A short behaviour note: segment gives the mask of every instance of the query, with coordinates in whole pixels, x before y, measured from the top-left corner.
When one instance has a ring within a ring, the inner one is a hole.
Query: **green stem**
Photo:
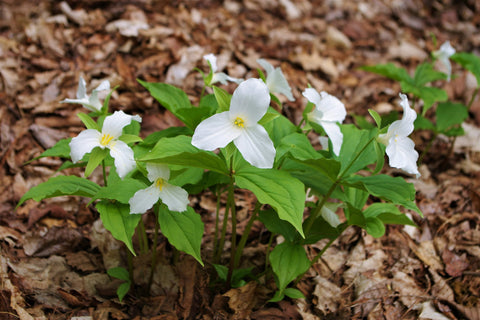
[[[420,165],[422,163],[423,159],[428,152],[432,146],[435,139],[437,138],[438,134],[439,133],[434,133],[432,137],[427,145],[420,156],[418,161],[418,165]]]
[[[252,214],[247,224],[240,240],[237,247],[235,254],[234,264],[233,267],[236,268],[238,267],[241,256],[249,235],[252,227],[258,215],[259,210],[261,206],[261,205],[258,201],[255,206],[254,212]]]
[[[216,213],[215,224],[213,250],[213,257],[215,257],[218,249],[218,239],[219,225],[219,221],[221,198],[221,194],[220,189],[217,185],[216,191],[215,193],[217,198],[216,205]]]
[[[468,111],[469,110],[474,101],[474,100],[480,89],[480,85],[479,87],[477,87],[472,96],[467,106]]]
[[[229,189],[228,195],[228,199],[231,215],[231,244],[230,255],[231,253],[229,268],[227,276],[227,280],[226,282],[229,287],[231,283],[231,278],[235,267],[234,265],[236,249],[236,227],[237,223],[236,218],[236,212],[234,196],[234,178],[232,173]]]
[[[128,249],[127,250],[127,258],[129,277],[131,285],[131,288],[134,288],[134,282],[133,265],[133,256],[132,252]]]
[[[155,230],[153,238],[152,248],[152,254],[151,267],[149,279],[147,287],[148,291],[149,293],[153,282],[153,277],[156,266],[157,260],[157,249],[158,237],[159,229],[158,214],[156,210],[155,211]]]
[[[102,160],[102,166],[103,176],[104,184],[105,188],[107,186],[107,182],[106,169],[105,160]]]
[[[139,238],[139,240],[140,252],[144,254],[147,253],[148,249],[148,240],[146,232],[146,229],[144,224],[143,219],[140,219],[139,226],[138,224],[137,230]]]
[[[296,127],[297,131],[301,130],[301,127],[305,121],[305,120],[303,117],[302,119],[298,125]]]
[[[270,236],[269,241],[267,245],[266,255],[265,260],[265,269],[264,273],[266,274],[268,270],[269,260],[269,258],[273,241],[275,235],[276,234],[272,232]]]

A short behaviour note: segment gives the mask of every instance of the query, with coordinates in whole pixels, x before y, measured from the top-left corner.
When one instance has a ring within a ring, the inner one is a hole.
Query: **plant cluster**
[[[78,136],[60,141],[39,157],[55,156],[66,160],[59,170],[74,167],[84,167],[84,177],[59,175],[29,190],[20,200],[19,206],[28,199],[40,200],[65,195],[88,197],[99,213],[104,226],[117,239],[124,243],[132,255],[156,250],[159,231],[175,248],[192,256],[203,266],[204,262],[212,264],[227,286],[242,286],[247,278],[259,279],[251,268],[240,269],[242,253],[254,222],[259,220],[271,234],[263,275],[274,275],[277,291],[270,301],[279,301],[286,296],[296,298],[304,296],[293,286],[348,227],[357,226],[376,238],[384,235],[386,224],[416,225],[404,212],[404,208],[422,214],[415,203],[415,187],[404,178],[410,175],[419,176],[416,162],[418,155],[410,138],[417,115],[404,94],[399,95],[404,117],[387,125],[375,111],[369,110],[377,126],[365,128],[343,123],[347,113],[344,105],[338,98],[310,87],[303,91],[306,102],[301,123],[295,124],[271,106],[273,100],[281,108],[281,103],[276,94],[281,94],[290,100],[294,99],[289,85],[280,68],[275,68],[265,60],[257,61],[265,71],[258,70],[259,78],[237,79],[217,71],[215,57],[208,54],[209,74],[201,72],[205,85],[198,105],[193,106],[184,91],[168,84],[139,81],[159,103],[182,121],[185,126],[168,128],[140,139],[141,116],[127,114],[122,111],[109,112],[109,101],[114,87],[101,104],[98,95],[100,91],[111,89],[107,81],[87,95],[85,82],[81,77],[76,99],[67,99],[62,102],[83,104],[91,113],[78,113],[86,128]],[[212,257],[202,254],[203,223],[200,215],[189,204],[189,195],[198,194],[209,189],[219,200],[225,193],[227,201],[223,211],[218,199]],[[237,220],[235,194],[238,189],[248,190],[256,196],[256,203],[244,230],[237,238]],[[132,286],[132,266],[127,270],[120,267],[107,270],[111,276],[125,280],[117,292],[121,300]],[[148,240],[141,214],[154,214],[156,224],[153,239]],[[386,153],[390,166],[403,170],[407,174],[395,177],[381,173]],[[307,256],[305,247],[323,240],[325,245],[311,261]],[[422,76],[419,81],[412,84],[405,80],[404,92],[410,92],[418,85],[433,80],[432,76]],[[101,166],[104,184],[98,184],[88,179],[94,169]],[[227,262],[222,261],[229,225],[231,226],[230,257]],[[232,94],[214,84],[233,81],[239,85]],[[322,148],[318,151],[307,136],[311,132],[318,134]],[[420,70],[438,78],[439,74],[424,66]],[[139,248],[133,245],[132,238],[137,233]],[[152,254],[152,273],[156,262],[156,255]],[[391,70],[391,66],[374,70]]]

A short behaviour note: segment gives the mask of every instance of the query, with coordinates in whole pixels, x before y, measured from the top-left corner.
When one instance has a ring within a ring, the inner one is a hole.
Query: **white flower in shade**
[[[77,91],[76,95],[77,99],[66,99],[60,102],[65,103],[69,103],[82,104],[83,106],[91,111],[100,111],[102,107],[102,103],[100,101],[98,97],[98,92],[106,90],[110,90],[110,84],[108,80],[103,81],[97,88],[93,90],[90,96],[87,95],[86,90],[86,83],[82,76],[80,77]]]
[[[450,81],[451,75],[451,64],[449,59],[456,51],[451,45],[449,41],[444,42],[439,49],[439,50],[433,52],[433,56],[441,61],[444,66],[446,67],[447,71],[447,81]]]
[[[197,127],[192,138],[192,144],[197,148],[210,151],[224,147],[232,140],[246,161],[259,168],[272,168],[276,152],[273,144],[266,130],[258,122],[265,114],[268,108],[270,101],[270,95],[267,87],[262,80],[253,78],[242,82],[234,92],[230,104],[230,110],[216,114],[202,121]]]
[[[206,60],[207,60],[210,65],[213,76],[209,84],[207,85],[211,85],[215,83],[219,82],[224,85],[226,85],[228,80],[229,81],[234,82],[238,84],[242,82],[244,80],[237,78],[231,77],[226,74],[222,72],[216,72],[217,70],[217,57],[213,54],[209,54],[202,57]]]
[[[136,167],[133,150],[124,142],[117,139],[122,135],[122,131],[124,127],[130,124],[132,120],[141,122],[141,118],[137,115],[133,116],[125,114],[123,111],[117,111],[112,115],[105,118],[101,132],[94,129],[88,129],[83,131],[76,137],[72,139],[69,145],[71,150],[71,159],[75,163],[82,159],[85,154],[91,152],[95,147],[106,148],[110,149],[110,154],[114,159],[114,163],[118,174],[122,179],[131,171]]]
[[[414,131],[414,122],[417,116],[416,112],[410,107],[407,96],[403,94],[400,94],[401,102],[404,112],[401,120],[394,121],[389,127],[387,133],[379,135],[378,140],[382,143],[386,145],[386,152],[389,158],[389,165],[392,167],[398,168],[410,174],[415,174],[417,178],[420,176],[417,167],[418,152],[414,149],[414,143],[408,136]]]
[[[287,81],[280,68],[280,67],[275,68],[268,62],[264,59],[258,59],[257,61],[265,70],[267,74],[266,77],[266,82],[267,86],[271,93],[279,93],[285,95],[290,101],[294,101],[294,98],[292,94],[292,91]]]
[[[314,88],[308,88],[301,94],[316,106],[308,115],[309,120],[318,124],[321,125],[332,142],[333,147],[333,151],[338,157],[343,141],[343,135],[338,124],[343,122],[346,116],[346,110],[344,104],[337,98],[323,91],[319,94]]]
[[[148,163],[146,167],[148,173],[147,177],[153,184],[145,189],[137,191],[129,201],[131,214],[143,213],[150,209],[159,199],[172,211],[182,212],[186,210],[189,202],[188,193],[183,188],[170,184],[167,182],[170,176],[170,170],[166,164]]]

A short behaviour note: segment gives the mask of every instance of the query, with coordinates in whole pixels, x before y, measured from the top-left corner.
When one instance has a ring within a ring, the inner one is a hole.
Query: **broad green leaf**
[[[180,166],[175,166],[170,166],[171,170],[171,174],[170,176],[169,183],[179,186],[183,186],[189,184],[196,184],[203,178],[204,170],[200,168],[190,167],[185,168]]]
[[[237,269],[233,270],[232,275],[231,283],[231,287],[236,288],[243,286],[247,283],[244,279],[248,277],[252,277],[252,273],[253,267],[249,267],[251,268],[247,268]],[[220,279],[224,281],[228,280],[227,279],[228,273],[228,269],[226,266],[215,264],[213,264],[214,267]]]
[[[55,157],[66,158],[70,158],[70,148],[69,144],[71,140],[71,138],[65,138],[67,139],[62,139],[57,142],[54,146],[46,150],[39,156],[32,159],[26,162],[26,164],[44,157]]]
[[[263,223],[268,230],[273,233],[282,235],[285,239],[291,242],[298,238],[298,234],[295,228],[291,224],[284,220],[280,219],[277,213],[273,209],[269,209],[264,211],[260,211],[258,216],[259,220]]]
[[[297,133],[293,133],[284,137],[281,141],[280,145],[276,149],[276,160],[281,159],[284,155],[288,153],[294,158],[300,160],[316,159],[321,158],[321,155],[315,150],[311,144],[310,140],[303,134]]]
[[[115,267],[107,270],[107,274],[110,276],[115,278],[118,279],[126,281],[130,281],[129,273],[128,272],[125,268],[121,267]]]
[[[461,52],[455,54],[450,57],[451,60],[456,62],[458,63],[464,68],[470,71],[476,78],[477,82],[477,86],[480,86],[480,57],[471,53]]]
[[[269,258],[273,271],[275,274],[278,281],[277,284],[279,292],[284,292],[287,285],[297,277],[307,271],[310,266],[310,262],[302,245],[285,242],[276,246],[270,254]]]
[[[397,81],[404,81],[411,82],[412,78],[408,74],[407,70],[396,66],[392,63],[385,64],[379,64],[371,66],[363,66],[359,68],[361,69],[370,72],[378,74]]]
[[[368,208],[364,210],[364,217],[375,217],[382,221],[385,224],[392,224],[409,225],[416,226],[416,224],[406,215],[401,212],[397,207],[397,206],[391,203],[372,203]]]
[[[128,292],[130,290],[131,284],[130,282],[126,282],[121,284],[120,284],[116,292],[120,302],[122,302],[122,301],[124,297]]]
[[[266,114],[260,119],[258,123],[263,126],[264,125],[272,121],[281,115],[274,109],[271,107],[270,106],[267,110]]]
[[[363,212],[347,203],[347,207],[345,212],[347,219],[349,225],[355,225],[360,227],[366,230],[368,234],[369,234],[376,238],[383,236],[385,232],[385,227],[383,223],[378,218],[374,217],[365,217]]]
[[[305,240],[301,242],[304,244],[312,244],[316,243],[322,239],[330,239],[332,240],[338,238],[343,231],[345,230],[346,224],[344,223],[336,227],[334,227],[321,216],[319,216],[313,223],[309,231],[305,236]],[[311,217],[305,220],[304,224],[307,224]]]
[[[464,104],[458,103],[447,102],[438,104],[436,111],[436,122],[438,131],[444,133],[449,129],[455,126],[460,126],[469,116],[468,112],[468,108]]]
[[[101,188],[95,195],[90,202],[91,204],[94,200],[101,199],[106,199],[119,201],[119,202],[124,204],[128,204],[130,199],[138,190],[146,188],[148,186],[136,179],[128,178],[123,178],[125,179],[120,179],[113,184]]]
[[[365,229],[367,233],[376,238],[378,238],[384,235],[386,229],[384,223],[379,219],[375,217],[370,217],[365,219]]]
[[[135,253],[132,242],[132,238],[135,232],[135,230],[141,218],[141,214],[130,214],[130,209],[129,205],[116,202],[112,202],[108,200],[97,202],[96,208],[100,214],[100,217],[105,228],[110,231],[113,237],[118,240],[123,242],[131,252],[135,255]]]
[[[190,102],[186,93],[182,90],[171,85],[164,83],[151,83],[141,80],[137,80],[141,85],[145,87],[156,100],[164,107],[171,112],[176,116],[188,127],[193,130],[195,126],[192,120],[189,116],[189,112],[178,112],[182,109],[192,109],[193,107]]]
[[[415,130],[430,130],[435,132],[436,130],[436,128],[434,124],[427,118],[420,114],[419,114],[416,119],[414,123],[414,126]]]
[[[280,218],[291,223],[300,233],[303,237],[302,223],[303,217],[304,204],[306,196],[303,185],[298,179],[294,178],[286,172],[273,169],[261,169],[251,166],[246,166],[235,172],[235,182],[241,188],[252,191],[260,202],[264,204],[268,204],[276,210]]]
[[[203,266],[204,265],[201,258],[201,246],[204,229],[204,225],[199,215],[189,206],[185,212],[171,212],[164,204],[159,207],[158,220],[162,232],[168,240],[175,248],[192,256]]]
[[[150,152],[138,160],[142,161],[171,164],[195,167],[215,171],[224,174],[229,175],[229,171],[226,166],[225,161],[213,152],[205,151],[198,149],[191,144],[191,137],[183,136],[176,136],[178,137],[166,138],[161,138]]]
[[[357,115],[352,115],[352,116],[354,119],[355,124],[361,129],[364,129],[369,130],[376,127],[375,126],[375,125],[369,122],[365,116]]]
[[[377,157],[376,164],[375,168],[372,174],[376,175],[377,174],[381,171],[384,166],[385,158],[385,146],[382,144],[376,141],[374,141],[375,152]]]
[[[232,95],[223,89],[216,86],[212,86],[214,93],[218,106],[218,112],[221,112],[228,111],[230,107],[230,103],[232,96]]]
[[[32,188],[24,194],[17,205],[17,207],[24,203],[27,199],[33,199],[36,201],[40,201],[46,198],[68,195],[87,197],[92,197],[97,193],[100,188],[100,186],[93,182],[86,179],[75,176],[57,176],[59,177],[54,177]]]
[[[377,129],[367,130],[359,130],[353,125],[342,125],[341,130],[343,134],[343,141],[339,156],[335,156],[336,159],[341,162],[341,174],[346,177],[360,170],[373,163],[377,160],[373,140],[377,133]]]
[[[163,138],[170,137],[168,138],[175,137],[181,135],[189,135],[194,134],[192,130],[186,127],[170,127],[163,130],[155,132],[147,136],[139,146],[144,146],[152,147],[162,138]]]
[[[207,107],[193,107],[193,108],[186,109],[188,108],[180,109],[179,109],[177,113],[177,117],[182,118],[188,119],[188,121],[189,121],[187,126],[192,129],[197,127],[200,122],[212,115],[211,108]]]
[[[83,122],[87,129],[94,129],[98,131],[100,131],[100,129],[97,123],[88,115],[84,113],[78,113],[77,115],[81,120]]]
[[[95,147],[91,152],[88,161],[87,165],[85,169],[85,177],[88,177],[93,171],[105,158],[109,154],[109,150],[106,148],[103,149],[99,147]]]
[[[284,290],[284,294],[290,298],[293,299],[305,299],[305,297],[301,291],[295,288],[287,288]]]
[[[138,137],[140,132],[141,126],[140,122],[133,120],[128,124],[128,125],[123,128],[123,131],[122,129],[124,135],[131,135],[136,136]]]
[[[280,144],[282,138],[288,135],[297,131],[296,126],[289,120],[284,116],[277,112],[272,109],[271,110],[272,113],[276,113],[279,115],[271,121],[263,125],[267,131],[275,146]]]
[[[372,109],[368,109],[369,114],[371,115],[375,122],[379,130],[380,129],[382,128],[382,119],[380,115],[376,111]]]
[[[418,86],[422,86],[430,82],[438,80],[442,80],[447,79],[447,75],[445,73],[437,71],[433,69],[433,65],[430,63],[426,62],[417,66],[416,71],[415,69],[414,81],[417,87]]]
[[[350,177],[344,181],[353,187],[360,188],[368,192],[372,195],[391,202],[397,204],[401,205],[408,209],[415,211],[420,214],[422,214],[421,212],[415,203],[415,186],[411,183],[407,183],[402,177],[393,177],[386,175],[378,175],[374,176],[368,176],[364,177],[358,176]]]
[[[209,114],[214,114],[219,107],[218,108],[218,104],[214,94],[210,94],[203,96],[200,101],[199,106],[200,108],[204,108],[205,107],[209,109]]]
[[[364,207],[368,199],[369,195],[365,190],[360,189],[348,186],[343,186],[346,197],[346,201],[354,207],[360,210]]]
[[[142,140],[138,135],[124,134],[123,135],[119,137],[119,141],[120,140],[128,144],[136,142],[141,142]]]
[[[417,86],[413,83],[405,82],[401,82],[401,87],[403,92],[411,93],[424,101],[424,105],[422,111],[422,115],[425,115],[429,108],[430,109],[435,102],[442,102],[447,100],[448,96],[445,90],[439,88],[433,87],[421,86]]]

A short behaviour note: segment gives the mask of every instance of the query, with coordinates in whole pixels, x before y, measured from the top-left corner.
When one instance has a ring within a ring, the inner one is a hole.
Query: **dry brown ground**
[[[207,70],[201,55],[211,52],[221,56],[219,63],[232,77],[256,76],[256,59],[262,57],[282,67],[294,91],[295,102],[285,102],[284,115],[297,122],[305,103],[300,93],[309,83],[318,90],[325,90],[343,100],[350,114],[366,115],[369,107],[385,113],[394,108],[399,86],[380,77],[357,70],[361,65],[394,61],[411,70],[435,48],[430,36],[434,34],[440,43],[448,39],[457,50],[480,53],[480,2],[473,0],[398,1],[394,0],[356,1],[337,0],[311,1],[268,0],[218,1],[92,0],[63,2],[40,0],[1,0],[0,5],[0,271],[2,278],[0,289],[0,319],[11,319],[208,319],[417,319],[421,313],[423,319],[480,319],[480,188],[480,149],[479,145],[480,101],[475,102],[470,113],[468,136],[458,139],[452,156],[447,156],[447,143],[439,138],[421,166],[422,177],[416,182],[418,204],[426,218],[415,218],[421,228],[411,233],[398,226],[389,227],[384,238],[374,239],[353,228],[338,240],[299,285],[307,299],[265,303],[272,293],[271,278],[226,292],[209,284],[211,272],[183,255],[175,266],[171,264],[171,248],[163,239],[158,249],[163,258],[158,268],[151,294],[147,296],[139,285],[121,304],[115,297],[116,282],[112,283],[104,270],[125,263],[124,250],[99,224],[98,215],[83,199],[58,198],[38,203],[31,201],[15,211],[16,203],[28,189],[53,175],[60,164],[58,159],[45,159],[22,165],[62,138],[76,135],[83,127],[76,115],[82,107],[58,103],[61,99],[74,97],[79,76],[83,75],[92,89],[106,78],[119,87],[111,101],[111,107],[143,116],[142,135],[177,124],[177,120],[150,97],[135,79],[172,83],[184,89],[195,103],[203,82],[194,67]],[[245,253],[245,265],[262,266],[268,233],[259,226],[254,230]],[[191,197],[206,224],[205,255],[209,253],[214,198],[209,193]],[[466,102],[472,92],[472,76],[461,72],[458,78],[444,86],[455,100]],[[251,195],[239,193],[238,199],[242,205],[239,233],[251,204]],[[417,131],[414,135],[418,151],[423,150],[430,133]],[[136,260],[139,284],[148,265],[144,256]],[[137,31],[135,26],[145,22],[149,29]],[[309,252],[313,255],[319,250],[314,246]]]

